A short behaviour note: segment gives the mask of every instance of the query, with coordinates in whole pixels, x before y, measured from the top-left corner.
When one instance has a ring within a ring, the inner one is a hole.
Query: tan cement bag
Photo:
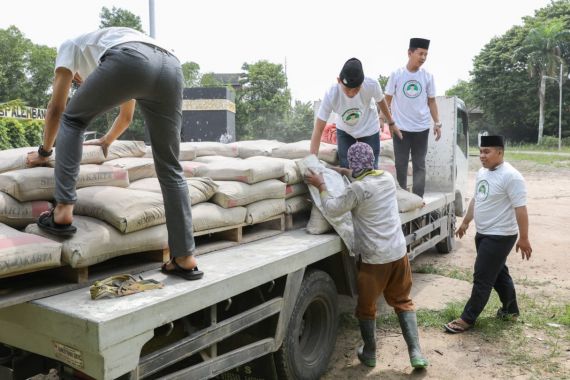
[[[253,224],[257,223],[262,222],[272,217],[285,213],[286,207],[284,199],[267,199],[252,203],[246,206],[247,210],[246,221],[247,224]]]
[[[52,239],[60,241],[62,245],[62,262],[74,268],[80,268],[96,264],[112,258],[128,254],[157,250],[168,248],[168,237],[165,223],[127,234],[123,234],[112,226],[101,220],[84,216],[76,215],[72,223],[77,227],[77,232],[70,239],[58,238],[51,236]],[[26,232],[47,237],[51,235],[43,231],[35,224],[31,224],[26,228]]]
[[[181,166],[183,170],[185,177],[194,177],[198,176],[196,172],[198,168],[207,165],[204,163],[193,161],[180,161]]]
[[[0,173],[6,172],[14,170],[23,169],[27,168],[26,164],[27,154],[38,150],[38,147],[24,147],[20,148],[10,149],[0,151]]]
[[[411,211],[415,209],[423,207],[424,202],[422,198],[415,194],[399,188],[396,190],[396,194],[399,212],[401,213]]]
[[[280,147],[273,149],[271,156],[290,159],[295,159],[304,158],[310,154],[310,140],[305,140],[297,142],[286,144]],[[332,144],[321,142],[320,145],[318,158],[330,164],[336,165],[338,162],[337,146]]]
[[[214,181],[209,178],[196,177],[194,178],[188,178],[187,182],[192,205],[208,201],[214,194],[218,188],[218,186]],[[128,189],[146,191],[162,194],[159,182],[157,178],[145,178],[130,184]]]
[[[116,228],[123,233],[128,233],[148,228],[152,226],[162,224],[166,222],[162,195],[146,191],[133,190],[109,186],[98,186],[84,188],[77,191],[78,200],[74,210],[74,214],[93,217],[105,221]]]
[[[241,182],[233,181],[216,181],[219,187],[211,200],[212,203],[215,203],[222,207],[227,208],[246,205],[265,199],[284,198],[286,185],[282,182],[278,180],[273,179],[251,184],[252,185]]]
[[[305,194],[309,192],[308,187],[305,183],[301,182],[296,184],[286,186],[286,199],[287,199],[298,196],[299,195]]]
[[[35,168],[16,170],[0,174],[0,191],[5,192],[20,201],[47,200],[53,199],[55,184],[54,169],[45,167],[35,167]],[[99,165],[81,165],[77,184],[77,188],[102,185],[110,186],[127,187],[129,183],[127,171],[123,169]]]
[[[332,230],[332,227],[322,214],[320,210],[315,206],[313,205],[308,223],[307,224],[307,231],[311,234],[322,234],[331,230]]]
[[[31,223],[34,223],[42,212],[47,211],[52,207],[52,203],[45,201],[20,202],[13,198],[7,194],[0,192],[0,222],[14,228],[22,228]]]
[[[81,165],[92,164],[99,164],[103,163],[106,159],[100,146],[90,145],[83,145],[82,150],[82,158],[80,163]],[[57,149],[54,149],[54,157],[57,153]],[[49,165],[52,166],[54,165]]]
[[[241,158],[248,158],[254,156],[270,156],[273,149],[285,144],[276,140],[247,140],[245,141],[240,141],[229,144],[237,147],[238,155]]]
[[[389,158],[393,161],[395,160],[393,143],[393,139],[389,139],[387,140],[383,140],[379,143],[381,144],[380,155],[381,156],[380,161],[383,157],[387,157]]]
[[[62,247],[60,243],[40,236],[21,232],[4,224],[0,224],[0,278],[16,275],[21,273],[30,272],[60,266],[61,251]]]
[[[138,141],[116,140],[109,147],[108,154],[105,161],[107,161],[119,158],[130,157],[143,157],[146,153],[146,146],[144,141]]]
[[[237,147],[229,144],[225,144],[217,142],[184,142],[180,144],[182,149],[186,149],[187,146],[195,148],[196,153],[196,157],[205,156],[216,156],[237,157],[238,155]]]
[[[145,158],[153,158],[152,149],[153,148],[149,145],[146,145],[145,154],[142,156]]]
[[[196,152],[197,154],[196,149],[194,146],[186,144],[186,143],[180,143],[179,161],[189,161],[193,160],[197,157]]]
[[[285,204],[286,202],[286,209],[285,214],[293,214],[302,211],[309,210],[312,206],[312,202],[309,201],[310,195],[301,195],[286,199]]]
[[[284,176],[284,168],[282,164],[274,162],[268,162],[252,160],[237,160],[229,166],[224,161],[209,164],[196,168],[194,172],[196,176],[203,177],[209,177],[214,180],[229,181],[237,181],[251,184],[270,179],[277,179]]]
[[[107,161],[102,164],[104,165],[119,168],[126,170],[128,174],[129,182],[132,182],[143,178],[147,178],[156,177],[154,162],[153,158],[135,157],[126,157]]]
[[[241,159],[240,158],[221,156],[201,156],[196,158],[195,157],[194,162],[198,162],[207,164],[214,163],[223,162],[229,165],[233,165],[231,164],[236,161],[241,161]]]
[[[209,202],[205,202],[192,207],[192,215],[194,232],[197,232],[224,227],[236,226],[244,223],[246,216],[246,207],[235,207],[226,209]]]
[[[290,159],[281,158],[273,157],[253,156],[248,158],[248,160],[262,160],[265,162],[272,162],[270,161],[281,163],[283,164],[285,172],[284,176],[280,179],[284,182],[288,184],[293,184],[298,183],[303,181],[302,177],[295,161]]]

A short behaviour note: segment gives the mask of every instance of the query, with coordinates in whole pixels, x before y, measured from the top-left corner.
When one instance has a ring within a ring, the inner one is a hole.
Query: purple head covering
[[[361,142],[357,142],[351,146],[348,150],[347,156],[349,168],[353,170],[353,174],[359,175],[361,173],[365,170],[372,170],[374,167],[374,161],[375,159],[372,147],[365,143]]]

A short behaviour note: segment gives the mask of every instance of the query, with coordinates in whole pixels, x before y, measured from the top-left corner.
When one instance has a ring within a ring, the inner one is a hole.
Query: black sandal
[[[54,207],[52,209],[40,215],[36,223],[39,228],[51,234],[62,237],[69,237],[73,236],[77,232],[77,228],[71,224],[60,224],[55,222],[54,217]]]
[[[185,269],[180,266],[173,257],[169,262],[162,265],[161,271],[166,274],[170,274],[179,276],[187,280],[198,280],[202,278],[204,274],[203,272],[199,270],[197,266],[192,269]],[[167,269],[167,263],[172,263],[174,267],[173,269]]]

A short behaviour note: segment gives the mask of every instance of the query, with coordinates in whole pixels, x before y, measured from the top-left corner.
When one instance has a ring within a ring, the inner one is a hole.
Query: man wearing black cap
[[[516,241],[516,252],[520,249],[523,260],[530,258],[532,250],[528,237],[528,216],[526,206],[526,186],[522,175],[508,163],[504,161],[504,138],[500,136],[481,136],[480,159],[483,167],[478,171],[474,196],[470,203],[468,211],[456,233],[460,239],[464,236],[471,220],[475,219],[476,231],[475,241],[477,252],[474,268],[474,281],[471,296],[464,308],[461,317],[445,325],[446,332],[461,333],[471,328],[487,303],[493,288],[496,290],[503,305],[497,312],[497,318],[508,320],[515,320],[519,314],[514,284],[506,264],[507,258]]]
[[[401,135],[393,120],[380,85],[376,80],[364,76],[361,62],[356,58],[350,58],[344,65],[337,79],[337,84],[333,85],[325,94],[320,106],[312,135],[310,150],[312,154],[318,154],[321,137],[327,120],[333,111],[339,116],[336,124],[338,152],[341,167],[348,168],[347,153],[349,147],[357,141],[368,143],[373,148],[375,159],[374,168],[377,169],[380,150],[380,127],[376,103],[386,118],[393,134]]]
[[[386,100],[393,114],[394,119],[402,133],[403,139],[393,138],[397,179],[399,184],[403,189],[407,189],[407,174],[409,157],[411,151],[413,172],[413,193],[423,197],[425,186],[425,159],[427,152],[429,131],[432,125],[432,118],[434,123],[434,132],[437,142],[441,135],[441,124],[435,99],[436,91],[433,76],[421,67],[427,58],[430,41],[422,38],[412,38],[409,45],[407,65],[395,71],[391,74],[386,87]]]

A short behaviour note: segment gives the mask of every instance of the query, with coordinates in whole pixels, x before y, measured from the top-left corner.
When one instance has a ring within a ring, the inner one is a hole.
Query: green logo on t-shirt
[[[403,88],[403,92],[406,97],[410,98],[414,98],[418,97],[421,93],[422,91],[422,87],[420,83],[416,80],[410,80],[406,82],[405,81]]]
[[[350,126],[353,126],[358,123],[362,115],[362,112],[357,108],[353,108],[346,110],[342,115],[342,119],[344,123]]]
[[[489,183],[485,180],[483,180],[477,183],[477,184],[475,197],[477,201],[482,201],[486,200],[489,194]]]

